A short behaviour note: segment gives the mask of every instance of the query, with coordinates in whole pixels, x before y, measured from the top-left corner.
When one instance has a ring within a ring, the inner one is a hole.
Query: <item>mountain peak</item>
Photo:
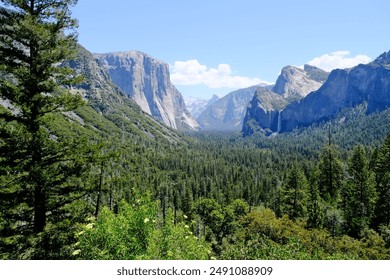
[[[336,69],[331,72],[328,78],[321,88],[313,92],[298,102],[294,102],[287,105],[277,117],[280,124],[277,129],[273,128],[272,132],[278,132],[291,131],[298,127],[303,127],[319,121],[325,121],[331,119],[340,111],[347,108],[351,108],[364,103],[366,107],[365,112],[367,115],[374,112],[380,112],[390,107],[389,89],[390,69],[390,51],[379,56],[375,61],[370,64],[366,65],[361,64],[349,69]],[[268,127],[262,122],[258,122],[263,127]]]
[[[211,98],[211,99],[208,100],[208,105],[210,105],[214,103],[220,99],[219,96],[218,96],[214,94]]]
[[[206,131],[239,131],[242,127],[243,120],[245,115],[247,106],[253,97],[258,86],[253,86],[251,87],[237,90],[229,93],[220,99],[215,94],[212,99],[210,99],[207,107],[197,118],[197,120],[202,129]]]
[[[288,66],[283,67],[281,71],[281,72],[292,71],[302,71],[302,69],[296,66],[290,65],[286,65]]]
[[[101,59],[108,61],[110,65],[111,64],[115,63],[119,63],[123,65],[128,65],[133,63],[136,61],[149,61],[151,65],[152,64],[157,66],[157,65],[168,69],[168,64],[162,61],[143,52],[135,50],[131,50],[129,51],[111,52],[103,54],[94,54],[94,56],[98,59],[103,60]]]
[[[149,55],[143,52],[135,50],[130,50],[128,51],[121,51],[105,53],[104,54],[98,53],[94,54],[95,57],[112,56],[124,58],[128,58],[138,56],[152,57]]]
[[[273,89],[274,92],[292,101],[297,100],[305,96],[311,92],[318,89],[323,83],[327,79],[328,73],[316,67],[308,65],[305,65],[304,69],[289,65],[282,68],[281,73],[279,76]]]
[[[314,66],[309,65],[305,65],[303,69],[298,67],[289,65],[283,68],[272,90],[264,88],[257,89],[255,96],[249,104],[243,124],[243,134],[248,135],[252,134],[256,131],[263,131],[267,135],[276,132],[280,132],[282,128],[282,113],[285,107],[305,97],[310,93],[319,89],[327,78],[329,74],[323,70]]]
[[[372,62],[374,64],[383,66],[388,65],[390,65],[390,51],[386,52],[385,52],[382,54]]]
[[[310,64],[305,64],[304,66],[304,70],[309,77],[310,78],[318,82],[323,83],[325,82],[328,77],[329,73],[326,71],[315,66],[309,65]]]

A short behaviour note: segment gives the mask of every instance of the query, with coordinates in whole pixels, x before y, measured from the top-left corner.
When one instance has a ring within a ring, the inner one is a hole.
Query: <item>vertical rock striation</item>
[[[196,130],[200,127],[187,110],[181,94],[170,81],[169,68],[167,64],[141,52],[133,51],[128,52],[120,52],[104,54],[96,54],[95,56],[101,65],[106,69],[114,83],[125,92],[140,106],[142,110],[168,126],[178,130]]]
[[[248,106],[243,123],[242,131],[244,136],[247,136],[257,132],[262,132],[268,135],[281,132],[283,129],[283,119],[281,112],[287,105],[305,98],[308,94],[320,88],[328,76],[328,73],[314,66],[305,65],[303,69],[293,66],[287,66],[283,68],[272,90],[264,89],[258,89],[253,99]]]

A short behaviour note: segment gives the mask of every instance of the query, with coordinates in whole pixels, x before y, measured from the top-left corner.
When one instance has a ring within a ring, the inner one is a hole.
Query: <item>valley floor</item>
[[[388,192],[390,188],[390,140],[389,113],[365,117],[354,111],[343,115],[343,123],[337,120],[287,134],[267,137],[259,135],[243,139],[240,134],[200,133],[180,136],[183,140],[176,142],[135,141],[131,139],[107,137],[95,147],[93,161],[82,161],[84,171],[77,182],[83,192],[53,214],[53,219],[49,218],[44,232],[37,235],[25,229],[15,220],[7,209],[1,208],[0,259],[229,259],[390,259],[390,199]],[[23,204],[12,206],[21,209]],[[369,131],[365,127],[369,125],[373,128]]]

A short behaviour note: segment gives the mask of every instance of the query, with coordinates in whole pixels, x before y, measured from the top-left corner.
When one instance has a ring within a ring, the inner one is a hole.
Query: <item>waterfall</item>
[[[282,111],[279,111],[278,113],[277,128],[277,133],[279,133],[281,129],[281,117]]]
[[[271,130],[272,126],[272,111],[268,111],[267,109],[266,113],[267,111],[268,119],[268,126]]]

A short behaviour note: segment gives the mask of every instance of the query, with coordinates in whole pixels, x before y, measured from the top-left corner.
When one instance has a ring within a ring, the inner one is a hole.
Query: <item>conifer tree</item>
[[[363,229],[367,228],[373,215],[376,196],[373,173],[369,169],[369,164],[364,147],[360,146],[354,147],[353,153],[349,161],[348,172],[350,176],[347,181],[349,193],[349,199],[346,204],[347,205],[346,214],[346,221],[349,226],[349,233],[353,236],[358,237]]]
[[[337,202],[342,185],[343,179],[343,171],[342,164],[339,158],[336,148],[332,145],[325,145],[321,153],[318,165],[318,169],[317,182],[321,197],[327,202],[333,204]]]
[[[315,228],[319,229],[323,226],[324,216],[324,212],[322,203],[317,184],[315,180],[311,180],[312,182],[310,183],[308,197],[308,204],[307,208],[308,212],[308,216],[307,227],[310,228]],[[314,174],[316,173],[315,171]]]
[[[382,225],[386,226],[390,224],[390,135],[389,135],[380,149],[378,153],[375,167],[376,179],[376,187],[378,198],[376,203],[375,212],[373,223],[374,228],[377,229]]]
[[[300,217],[304,217],[306,212],[306,198],[308,186],[307,180],[302,170],[295,164],[287,176],[286,182],[284,184],[282,188],[282,213],[288,215],[292,219],[296,219]]]
[[[73,57],[76,49],[76,33],[77,21],[71,18],[70,7],[76,4],[77,0],[0,0],[0,98],[10,104],[9,109],[0,108],[0,193],[2,217],[5,221],[0,229],[2,237],[0,241],[0,249],[6,258],[57,258],[61,253],[52,254],[53,247],[59,247],[53,236],[47,232],[69,216],[67,205],[83,196],[84,192],[78,179],[85,165],[80,157],[83,152],[76,140],[57,135],[49,128],[50,118],[55,114],[75,109],[82,104],[81,97],[70,92],[69,86],[81,80],[70,68],[61,66],[64,61]]]

